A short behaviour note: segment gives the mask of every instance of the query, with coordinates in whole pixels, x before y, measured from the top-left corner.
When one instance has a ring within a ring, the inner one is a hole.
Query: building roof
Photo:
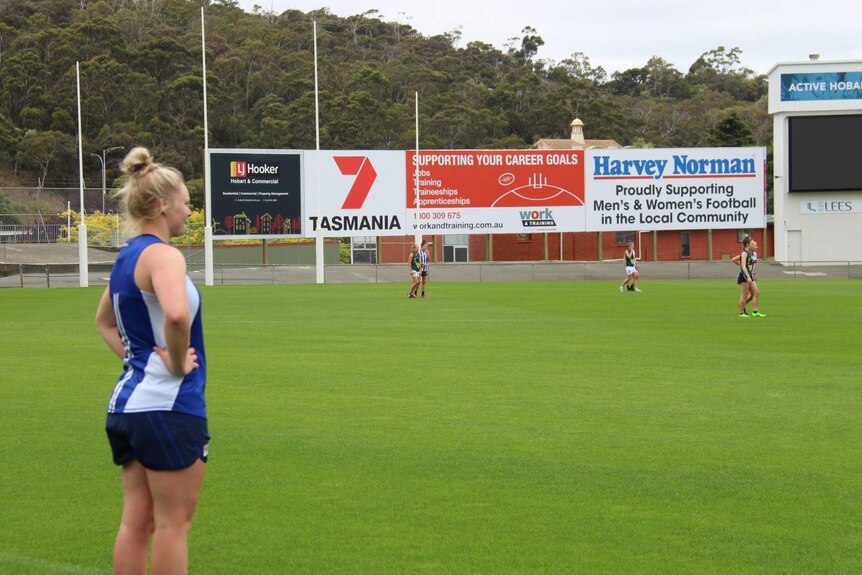
[[[616,149],[624,147],[612,139],[591,140],[585,139],[583,144],[569,139],[553,139],[543,138],[536,141],[532,147],[542,150],[578,150],[592,148],[599,148]]]
[[[572,129],[572,136],[567,140],[563,140],[551,138],[542,138],[536,141],[533,147],[540,150],[585,150],[589,148],[623,148],[616,140],[588,140],[584,139],[584,124],[580,118],[575,118],[570,125]]]

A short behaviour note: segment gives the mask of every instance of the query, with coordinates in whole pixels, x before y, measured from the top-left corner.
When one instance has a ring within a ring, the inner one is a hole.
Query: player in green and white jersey
[[[757,255],[756,251],[757,247],[757,242],[747,235],[743,240],[743,251],[731,260],[740,267],[740,271],[738,275],[737,282],[740,287],[740,295],[738,307],[739,318],[760,317],[766,317],[766,314],[759,313],[759,298],[760,294],[756,276]],[[753,303],[753,311],[751,315],[747,314],[746,306],[749,301]]]
[[[638,285],[639,274],[638,270],[637,259],[633,241],[629,241],[627,248],[624,253],[625,261],[625,268],[626,276],[618,290],[622,292],[626,290],[640,292]]]
[[[420,284],[421,278],[421,263],[419,245],[414,244],[411,249],[411,253],[408,260],[412,282],[411,287],[408,293],[408,298],[417,298],[416,294]]]

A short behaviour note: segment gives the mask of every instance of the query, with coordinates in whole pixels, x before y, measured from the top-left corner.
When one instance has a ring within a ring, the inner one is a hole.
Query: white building
[[[777,63],[769,72],[769,113],[774,117],[774,224],[775,260],[786,263],[862,262],[862,61],[820,61],[818,55],[812,54],[808,62]]]

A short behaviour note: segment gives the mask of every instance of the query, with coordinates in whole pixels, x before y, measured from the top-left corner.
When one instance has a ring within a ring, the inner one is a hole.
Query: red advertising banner
[[[486,233],[490,232],[513,233],[551,231],[581,231],[584,227],[584,151],[510,150],[432,150],[419,152],[419,209],[416,211],[416,151],[407,151],[407,181],[406,198],[409,216],[414,219],[414,230],[433,233]]]

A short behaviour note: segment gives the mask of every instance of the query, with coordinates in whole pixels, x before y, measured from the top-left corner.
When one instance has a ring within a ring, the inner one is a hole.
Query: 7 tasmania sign
[[[412,232],[405,228],[405,211],[403,192],[405,186],[404,151],[367,151],[310,151],[305,153],[306,201],[306,223],[304,230],[307,236],[315,236],[319,232],[324,236],[397,236]]]

